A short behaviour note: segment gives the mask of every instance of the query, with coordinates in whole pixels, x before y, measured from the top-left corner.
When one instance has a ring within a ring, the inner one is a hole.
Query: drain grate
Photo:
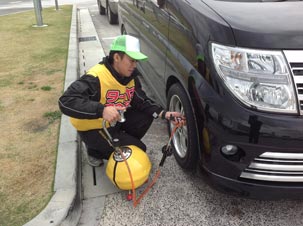
[[[97,39],[96,36],[90,36],[88,37],[79,37],[79,42],[94,41],[98,40]]]

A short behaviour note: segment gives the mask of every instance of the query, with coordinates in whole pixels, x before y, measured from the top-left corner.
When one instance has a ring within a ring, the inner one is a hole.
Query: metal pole
[[[43,10],[42,5],[42,4],[41,0],[38,0],[39,4],[40,11],[42,12],[42,8]]]
[[[59,10],[58,1],[59,0],[55,0],[55,4],[57,12]]]
[[[33,0],[34,4],[36,19],[37,22],[37,26],[40,27],[43,25],[43,21],[41,12],[39,0]]]

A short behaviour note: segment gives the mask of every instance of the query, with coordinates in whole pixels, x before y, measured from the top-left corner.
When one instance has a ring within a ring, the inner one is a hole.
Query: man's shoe
[[[103,165],[104,163],[102,159],[98,159],[94,157],[87,154],[87,160],[89,165],[94,167],[98,167]]]
[[[102,159],[99,159],[89,155],[88,153],[88,149],[85,143],[83,141],[82,143],[84,151],[84,152],[86,156],[87,161],[90,166],[97,167],[102,166],[104,163]]]

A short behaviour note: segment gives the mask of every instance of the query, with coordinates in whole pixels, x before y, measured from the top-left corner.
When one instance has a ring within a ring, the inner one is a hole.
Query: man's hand
[[[120,120],[120,115],[119,111],[124,111],[127,109],[124,107],[118,107],[112,106],[108,106],[104,108],[103,113],[103,119],[110,123],[112,123]]]
[[[172,121],[173,124],[178,124],[178,122],[180,126],[186,125],[186,119],[184,115],[179,112],[166,112],[165,117],[165,119]]]

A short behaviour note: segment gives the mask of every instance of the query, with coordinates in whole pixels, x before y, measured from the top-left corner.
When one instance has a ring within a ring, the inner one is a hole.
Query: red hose
[[[123,153],[121,149],[119,149],[121,155],[123,159],[123,160],[126,164],[130,178],[132,187],[132,193],[133,197],[132,198],[133,202],[133,206],[136,207],[144,196],[145,196],[152,187],[156,182],[160,175],[160,165],[158,168],[151,182],[145,189],[139,197],[140,198],[136,199],[136,194],[135,187],[132,175],[131,170],[129,166],[128,162]],[[171,133],[169,141],[171,140],[174,134],[179,127],[181,127],[181,123],[177,123]]]

